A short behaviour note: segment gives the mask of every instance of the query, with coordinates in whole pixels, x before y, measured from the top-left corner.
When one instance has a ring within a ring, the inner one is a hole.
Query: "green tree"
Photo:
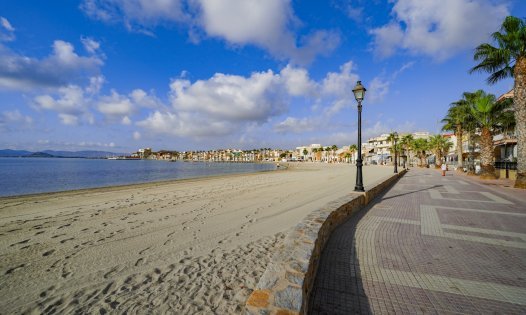
[[[400,143],[403,151],[405,155],[404,166],[406,166],[408,157],[410,154],[410,152],[409,152],[412,146],[412,143],[414,140],[413,136],[410,134],[406,134],[408,135],[405,135],[401,138]]]
[[[394,164],[394,160],[396,159],[400,152],[400,150],[399,152],[400,147],[397,142],[396,151],[395,148],[395,140],[398,141],[398,134],[394,132],[391,132],[387,138],[387,141],[391,143],[391,147],[389,149],[392,154],[396,153],[397,156],[392,159],[393,164]]]
[[[493,143],[493,135],[504,130],[509,125],[513,115],[510,102],[496,102],[496,97],[492,94],[488,94],[481,90],[479,90],[474,93],[474,97],[473,101],[470,105],[471,113],[480,132],[481,162],[481,178],[496,178],[493,164],[494,160]]]
[[[415,152],[420,161],[419,166],[422,167],[426,166],[427,164],[426,158],[427,154],[427,150],[429,149],[429,144],[427,140],[426,139],[418,138],[420,139],[415,139],[412,143],[411,149]]]
[[[456,148],[456,152],[458,161],[457,168],[457,172],[463,172],[464,163],[463,158],[463,138],[464,132],[470,131],[470,125],[469,123],[472,119],[469,103],[472,93],[464,92],[461,100],[451,103],[450,107],[445,118],[441,120],[443,124],[442,131],[453,131],[457,139]]]
[[[472,68],[469,72],[482,71],[489,73],[488,83],[493,84],[505,78],[514,78],[514,95],[513,99],[515,114],[517,141],[517,153],[518,157],[516,188],[526,189],[526,19],[521,19],[513,16],[509,16],[504,19],[500,30],[491,35],[496,45],[485,43],[478,46],[475,51],[474,58],[479,64]]]
[[[435,154],[436,164],[435,164],[438,169],[442,164],[442,158],[447,155],[447,153],[451,147],[452,143],[441,135],[433,135],[429,140],[429,149]]]

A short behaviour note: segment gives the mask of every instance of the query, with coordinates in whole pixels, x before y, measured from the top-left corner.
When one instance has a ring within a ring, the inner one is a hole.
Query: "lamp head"
[[[366,89],[361,83],[361,81],[357,81],[357,82],[356,86],[352,90],[354,94],[356,100],[359,102],[363,100],[365,95]]]

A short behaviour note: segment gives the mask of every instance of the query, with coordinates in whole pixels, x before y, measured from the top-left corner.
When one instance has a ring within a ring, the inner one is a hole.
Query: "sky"
[[[520,0],[239,0],[19,0],[0,2],[0,149],[53,150],[100,150],[116,152],[132,152],[145,147],[180,151],[228,148],[248,149],[269,147],[288,149],[313,143],[342,146],[357,143],[357,108],[352,89],[359,79],[367,89],[363,104],[362,129],[363,139],[394,131],[401,133],[419,131],[440,132],[440,122],[451,103],[461,98],[463,92],[481,89],[499,96],[513,87],[511,79],[487,86],[485,73],[470,74],[469,69],[474,66],[473,51],[477,45],[491,41],[490,34],[498,30],[507,15],[525,17],[526,1]]]

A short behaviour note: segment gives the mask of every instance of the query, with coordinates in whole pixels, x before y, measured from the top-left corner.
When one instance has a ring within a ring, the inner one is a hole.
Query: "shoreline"
[[[269,172],[285,171],[289,168],[280,166],[274,170],[264,170],[249,172],[233,173],[214,175],[208,175],[184,178],[169,179],[157,180],[149,182],[145,182],[125,184],[120,184],[107,186],[91,187],[68,190],[44,192],[5,196],[0,196],[0,201],[3,201],[7,199],[14,199],[38,197],[60,194],[67,194],[69,193],[74,194],[96,192],[99,190],[106,191],[115,191],[133,188],[147,188],[148,186],[152,186],[168,184],[185,181],[205,180],[208,179],[218,178],[234,176],[251,175]]]
[[[352,164],[290,163],[288,169],[244,174],[234,174],[171,181],[3,198],[0,213],[0,283],[0,308],[7,313],[39,312],[72,313],[125,312],[134,313],[157,312],[194,313],[198,312],[241,313],[246,299],[251,293],[274,251],[279,250],[284,234],[299,223],[302,218],[332,201],[351,193],[355,169]],[[366,187],[391,175],[390,168],[368,167],[363,181]]]

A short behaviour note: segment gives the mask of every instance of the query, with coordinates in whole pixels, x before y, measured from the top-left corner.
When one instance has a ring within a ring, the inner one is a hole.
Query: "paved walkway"
[[[469,313],[474,314],[487,313],[526,314],[526,192],[515,190],[510,193],[502,193],[510,188],[493,187],[479,184],[464,176],[454,175],[452,171],[443,178],[438,171],[426,169],[412,169],[386,193],[352,219],[335,230],[324,251],[311,298],[310,314],[424,313],[428,314]]]

